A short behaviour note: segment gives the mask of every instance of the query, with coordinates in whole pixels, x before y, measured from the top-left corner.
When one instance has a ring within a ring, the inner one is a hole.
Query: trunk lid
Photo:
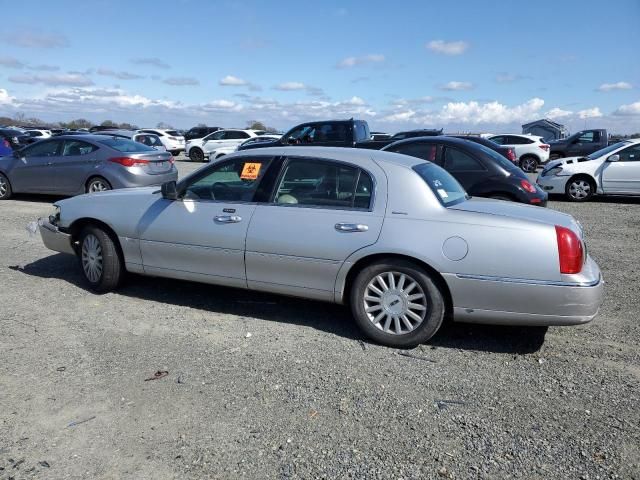
[[[129,153],[127,156],[136,160],[141,160],[149,162],[140,166],[149,174],[164,174],[169,172],[173,167],[172,155],[168,152],[154,151],[156,152],[142,153]]]

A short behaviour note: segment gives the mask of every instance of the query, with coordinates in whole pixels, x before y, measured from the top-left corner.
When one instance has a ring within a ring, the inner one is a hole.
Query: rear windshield
[[[457,180],[441,167],[429,162],[424,162],[413,167],[414,171],[424,180],[443,206],[447,207],[455,205],[464,201],[469,198],[463,187],[459,184]]]
[[[489,156],[500,166],[509,172],[521,172],[521,170],[513,163],[508,160],[503,156],[499,153],[477,142],[476,147],[481,149],[485,154]]]
[[[107,146],[121,152],[129,153],[146,152],[156,152],[156,150],[148,146],[141,143],[136,142],[129,139],[117,137],[111,137],[97,140],[97,142]]]

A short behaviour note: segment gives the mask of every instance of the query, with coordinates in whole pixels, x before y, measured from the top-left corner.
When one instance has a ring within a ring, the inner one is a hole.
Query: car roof
[[[384,147],[384,150],[392,146],[413,143],[417,142],[428,143],[439,143],[451,145],[455,145],[469,148],[468,147],[470,142],[464,139],[443,135],[439,135],[436,136],[413,137],[396,141]]]
[[[310,157],[325,158],[340,161],[345,161],[355,163],[379,162],[400,165],[410,168],[417,164],[428,163],[427,161],[419,158],[387,151],[354,148],[336,147],[291,146],[281,146],[279,147],[265,147],[258,150],[243,150],[233,154],[240,156],[271,155],[282,155],[302,157]]]

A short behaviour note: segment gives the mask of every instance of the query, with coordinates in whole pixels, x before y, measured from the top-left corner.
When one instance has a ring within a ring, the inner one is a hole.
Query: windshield
[[[622,141],[609,146],[592,153],[586,157],[590,160],[593,160],[608,154],[609,153],[630,143],[630,142],[626,141]]]
[[[468,199],[469,197],[464,189],[455,178],[442,168],[430,162],[424,162],[413,167],[414,171],[424,180],[443,206],[447,207],[455,205]]]
[[[128,139],[117,137],[111,137],[103,139],[97,140],[97,142],[107,146],[121,152],[130,153],[135,153],[156,152],[156,150],[146,145]]]

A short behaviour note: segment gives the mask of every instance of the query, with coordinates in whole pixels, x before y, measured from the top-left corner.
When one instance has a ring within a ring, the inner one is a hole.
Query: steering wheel
[[[219,182],[215,182],[217,183],[213,183],[210,189],[211,198],[212,200],[216,200],[216,194],[215,192],[217,189],[220,195],[221,192],[224,197],[224,191],[228,192],[229,191],[229,187],[227,184]]]

